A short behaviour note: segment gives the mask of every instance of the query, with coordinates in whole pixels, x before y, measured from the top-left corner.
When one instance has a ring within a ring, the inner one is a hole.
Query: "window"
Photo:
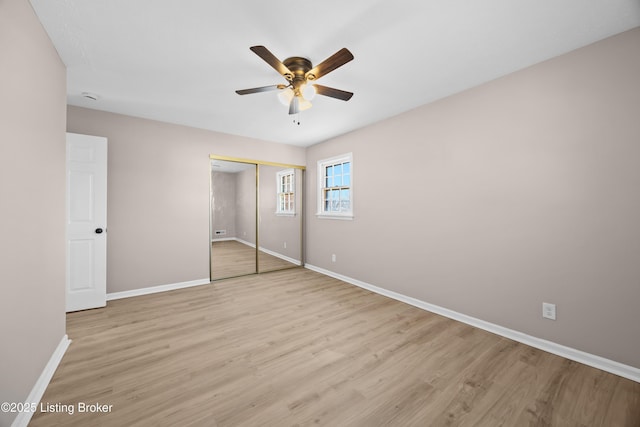
[[[341,156],[319,161],[318,164],[318,217],[332,217],[346,219],[351,219],[353,216],[353,205],[352,178],[353,174],[352,159],[352,154],[350,153]]]
[[[277,207],[276,214],[287,215],[295,215],[295,173],[294,169],[287,169],[277,173]]]

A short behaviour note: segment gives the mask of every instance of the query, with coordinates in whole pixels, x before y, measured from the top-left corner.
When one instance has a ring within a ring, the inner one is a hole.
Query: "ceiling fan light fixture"
[[[316,89],[313,84],[312,84],[308,82],[304,84],[304,86],[301,91],[302,95],[306,100],[311,101],[315,96],[317,92]]]
[[[279,92],[278,94],[278,98],[281,103],[286,106],[289,106],[294,95],[294,91],[289,87],[287,87]]]
[[[312,107],[312,103],[308,100],[303,97],[300,97],[299,107],[299,111],[303,111],[308,109]]]

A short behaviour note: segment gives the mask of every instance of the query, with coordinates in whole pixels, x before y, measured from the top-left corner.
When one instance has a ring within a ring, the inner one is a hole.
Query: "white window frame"
[[[354,175],[353,158],[352,153],[345,154],[317,161],[317,211],[316,215],[318,218],[337,219],[344,219],[348,220],[353,219],[353,205],[354,199],[353,195],[354,181]],[[326,189],[338,189],[340,190],[349,189],[349,210],[329,211],[325,210],[324,197]],[[349,178],[349,184],[345,186],[344,182],[340,186],[325,187],[326,181],[325,171],[327,167],[349,162],[350,167]]]
[[[296,216],[296,191],[295,186],[296,174],[295,169],[291,168],[277,172],[276,177],[276,215],[283,216]],[[291,209],[284,208],[282,201],[282,195],[289,194],[292,199],[291,204]],[[288,189],[283,189],[282,182],[283,178],[289,176],[290,176],[290,186],[289,191],[282,191]]]

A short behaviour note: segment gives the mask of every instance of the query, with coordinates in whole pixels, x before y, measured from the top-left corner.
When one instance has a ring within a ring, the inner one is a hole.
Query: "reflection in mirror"
[[[214,280],[250,274],[257,272],[256,249],[256,164],[211,159],[211,166],[211,264],[211,279]]]
[[[302,169],[259,164],[259,209],[258,213],[259,237],[258,267],[260,272],[279,270],[302,265],[302,203],[303,173]]]

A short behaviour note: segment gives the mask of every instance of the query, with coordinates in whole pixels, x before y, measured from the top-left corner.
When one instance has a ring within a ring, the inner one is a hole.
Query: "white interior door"
[[[67,133],[66,152],[66,173],[67,227],[66,312],[106,306],[106,282],[107,206],[106,202],[107,190],[107,138]]]

